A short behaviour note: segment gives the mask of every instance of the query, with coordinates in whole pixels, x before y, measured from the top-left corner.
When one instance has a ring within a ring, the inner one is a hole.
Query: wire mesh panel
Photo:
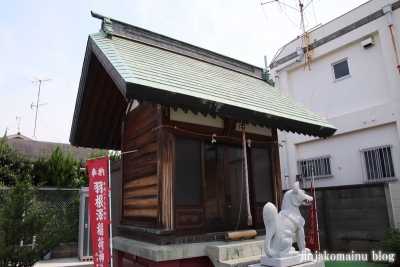
[[[44,188],[40,188],[34,200],[41,203],[46,207],[54,210],[54,220],[56,221],[56,225],[63,227],[62,231],[64,236],[63,241],[65,243],[74,242],[78,242],[79,220],[79,189],[66,189]]]
[[[33,196],[32,200],[36,210],[45,216],[51,215],[51,222],[46,225],[41,231],[32,236],[24,237],[21,241],[21,245],[31,245],[40,242],[42,237],[47,233],[49,233],[55,230],[60,233],[62,233],[62,243],[78,242],[79,220],[79,189],[69,189],[47,188],[40,188],[37,193]],[[1,188],[0,191],[5,192],[4,190],[11,190],[8,188]],[[4,204],[0,200],[0,209]]]

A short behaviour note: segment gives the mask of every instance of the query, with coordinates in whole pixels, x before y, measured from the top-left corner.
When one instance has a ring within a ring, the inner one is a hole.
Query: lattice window
[[[305,159],[298,160],[297,162],[298,168],[298,172],[301,178],[312,179],[312,170],[314,173],[314,178],[329,178],[333,176],[331,170],[331,158],[328,154],[327,156],[323,156]]]
[[[363,171],[364,182],[369,183],[374,182],[391,181],[396,180],[394,169],[391,149],[393,145],[384,145],[360,150],[360,153]]]

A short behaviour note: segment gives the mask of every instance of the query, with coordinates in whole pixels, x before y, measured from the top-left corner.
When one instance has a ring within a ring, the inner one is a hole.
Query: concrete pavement
[[[76,258],[67,258],[57,259],[43,260],[38,262],[33,266],[36,267],[93,267],[93,261],[80,261],[78,257],[74,257]]]

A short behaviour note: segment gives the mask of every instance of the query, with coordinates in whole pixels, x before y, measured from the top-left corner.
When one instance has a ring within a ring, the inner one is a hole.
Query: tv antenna
[[[20,120],[25,117],[27,116],[23,116],[19,117],[17,114],[16,119],[18,122],[18,133],[20,133],[19,128],[20,124]]]
[[[40,104],[39,106],[39,100],[40,94],[41,84],[47,82],[47,81],[51,81],[51,79],[37,79],[34,81],[30,81],[32,80],[26,79],[28,80],[33,84],[36,86],[38,83],[39,85],[38,93],[37,104],[35,105],[33,105],[33,103],[32,101],[31,107],[32,111],[34,106],[36,108],[35,124],[34,129],[34,133],[33,137],[36,141],[36,134],[35,136],[36,131],[37,117],[38,112],[38,108],[43,105],[45,105],[48,103]]]
[[[309,37],[307,31],[305,30],[304,15],[304,10],[314,1],[312,0],[308,1],[308,2],[304,7],[304,0],[298,0],[299,6],[299,8],[289,5],[284,3],[284,1],[276,0],[272,0],[265,2],[261,2],[261,6],[272,3],[277,3],[279,7],[284,13],[290,21],[298,27],[302,32],[301,38],[302,36],[303,40],[304,44],[305,42],[306,53],[306,57],[305,59],[308,64],[309,70],[311,70],[311,56],[309,53]],[[295,24],[286,13],[282,7],[281,4],[285,7],[287,7],[297,11],[300,13],[300,27]]]

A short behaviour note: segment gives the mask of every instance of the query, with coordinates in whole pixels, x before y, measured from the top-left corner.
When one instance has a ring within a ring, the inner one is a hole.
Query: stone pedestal
[[[324,267],[325,265],[323,261],[312,261],[313,259],[313,255],[309,253],[307,254],[299,254],[295,256],[291,257],[279,258],[270,258],[266,256],[262,256],[260,260],[260,264],[250,265],[248,266],[251,267],[261,267],[265,266],[272,267],[286,267],[290,266],[299,267]]]
[[[262,256],[260,261],[263,266],[284,267],[293,266],[312,261],[313,257],[312,258],[312,254],[299,254],[297,255],[292,257],[278,258],[270,258],[266,256]]]

